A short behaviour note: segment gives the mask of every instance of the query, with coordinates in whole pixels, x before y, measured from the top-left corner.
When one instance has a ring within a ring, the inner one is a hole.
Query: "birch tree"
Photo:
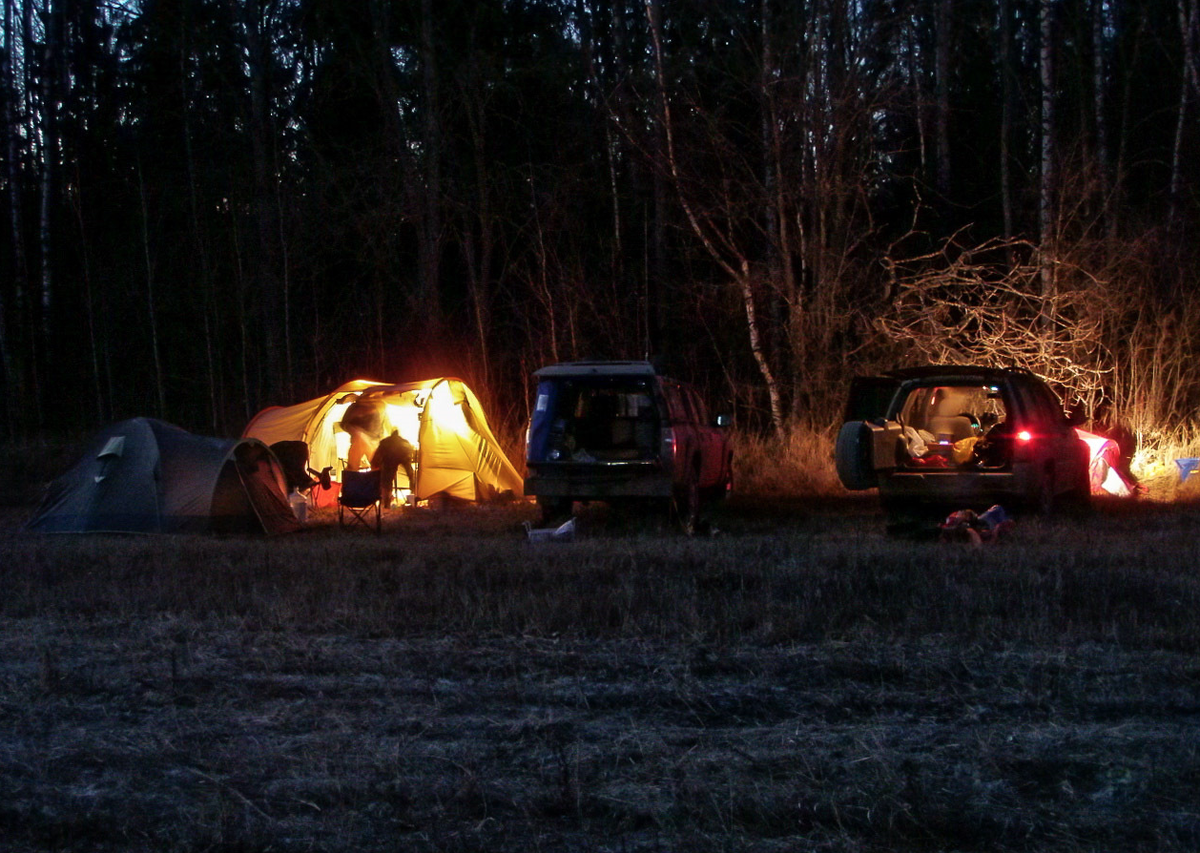
[[[745,313],[750,349],[767,389],[772,425],[777,432],[782,432],[784,425],[784,412],[778,383],[765,351],[749,258],[726,228],[717,227],[713,223],[721,220],[721,213],[698,212],[683,182],[675,143],[670,101],[665,73],[660,0],[644,0],[653,45],[655,74],[658,88],[658,106],[665,146],[666,167],[689,226],[708,254],[739,291]],[[723,200],[728,206],[733,200],[723,193]]]

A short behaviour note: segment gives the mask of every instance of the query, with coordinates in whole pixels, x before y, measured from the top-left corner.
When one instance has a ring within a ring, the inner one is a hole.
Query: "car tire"
[[[1076,518],[1086,518],[1092,511],[1090,477],[1084,476],[1081,482],[1076,483],[1069,492],[1060,498],[1060,508],[1070,515]]]
[[[537,501],[541,526],[547,526],[564,521],[570,516],[573,506],[573,502],[570,498],[548,497],[538,496]]]
[[[1039,482],[1033,501],[1033,509],[1036,515],[1046,517],[1054,515],[1059,506],[1059,502],[1053,488],[1053,478],[1048,475]]]
[[[721,482],[714,486],[709,487],[703,490],[701,494],[702,503],[713,505],[718,505],[727,499],[732,491],[732,473],[728,473]]]
[[[672,507],[675,520],[683,534],[691,537],[698,530],[701,504],[701,496],[699,482],[699,472],[693,467],[683,483],[677,486],[672,501]]]

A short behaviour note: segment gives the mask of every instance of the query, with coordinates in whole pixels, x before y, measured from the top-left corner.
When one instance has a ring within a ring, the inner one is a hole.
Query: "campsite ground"
[[[1200,843],[1200,586],[1196,575],[1198,506],[1188,503],[1106,504],[1091,519],[1056,522],[1020,518],[1009,540],[990,547],[889,539],[870,500],[740,500],[721,511],[712,536],[682,539],[650,516],[586,511],[574,543],[529,545],[520,524],[534,515],[528,506],[392,514],[381,537],[341,531],[325,514],[303,535],[278,540],[122,537],[33,539],[17,532],[21,511],[4,516],[0,608],[0,848],[7,850],[344,850],[485,851],[576,850],[1196,850]]]

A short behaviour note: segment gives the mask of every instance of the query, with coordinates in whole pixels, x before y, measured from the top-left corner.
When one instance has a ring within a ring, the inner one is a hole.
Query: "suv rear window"
[[[651,458],[657,449],[659,417],[650,380],[637,377],[587,377],[583,378],[545,380],[539,384],[534,417],[531,426],[530,461],[570,461],[583,462]]]
[[[896,419],[902,428],[906,448],[913,464],[926,464],[930,457],[937,457],[952,465],[986,463],[976,451],[976,445],[983,449],[989,436],[996,438],[1011,428],[1009,421],[1012,409],[1002,388],[996,385],[966,384],[939,384],[935,385],[921,385],[908,389]]]
[[[908,426],[935,434],[942,428],[952,424],[951,419],[964,418],[977,428],[976,432],[985,432],[1008,418],[1008,408],[1005,404],[1003,395],[998,386],[986,385],[937,385],[912,389],[905,399],[898,419],[902,426]]]

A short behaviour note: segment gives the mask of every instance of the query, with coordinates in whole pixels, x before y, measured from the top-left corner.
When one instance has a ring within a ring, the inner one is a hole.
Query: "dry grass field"
[[[441,512],[414,510],[388,516],[382,536],[341,531],[325,513],[303,534],[287,538],[29,537],[16,529],[25,511],[8,511],[0,542],[0,848],[6,851],[598,851],[1195,850],[1200,847],[1200,544],[1200,508],[1188,503],[1103,506],[1090,520],[1020,519],[1009,540],[987,547],[888,539],[871,500],[741,498],[715,515],[713,535],[683,539],[652,516],[592,509],[582,513],[575,542],[530,545],[520,525],[535,514],[526,505]]]

